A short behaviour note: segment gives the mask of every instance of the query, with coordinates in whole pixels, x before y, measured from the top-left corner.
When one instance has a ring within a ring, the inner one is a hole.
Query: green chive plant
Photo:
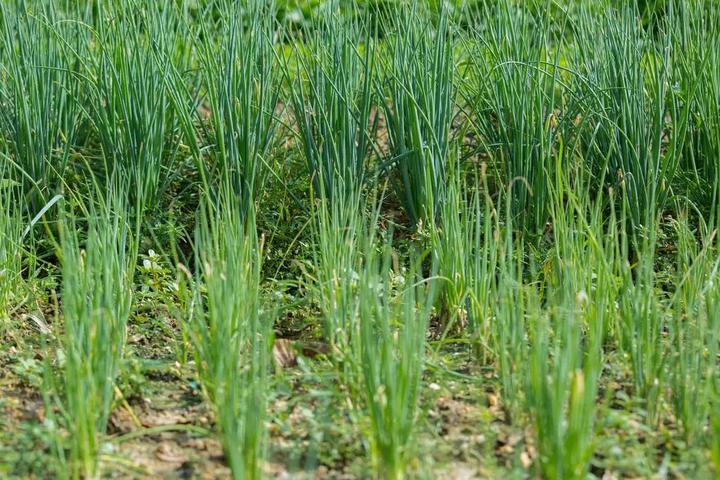
[[[710,448],[711,458],[716,472],[720,472],[720,385],[718,381],[717,366],[712,362],[708,362],[709,369],[707,373],[709,379],[710,399],[709,421],[707,439]],[[707,358],[717,358],[719,342],[717,336],[717,323],[720,318],[720,284],[717,280],[720,271],[720,267],[715,266],[706,285],[705,296],[705,315],[709,322],[708,326],[713,327],[707,340]]]
[[[387,162],[398,197],[409,218],[410,228],[417,228],[421,221],[427,224],[434,224],[445,196],[447,167],[450,144],[450,129],[454,116],[453,108],[454,90],[454,32],[450,27],[447,13],[443,7],[434,22],[429,19],[416,1],[392,20],[395,33],[388,40],[391,49],[383,58],[385,92],[387,96],[383,111],[386,119],[389,139],[390,157]]]
[[[376,118],[371,122],[371,110],[374,104],[374,42],[364,24],[356,17],[341,17],[333,8],[312,33],[308,45],[296,46],[294,53],[300,69],[291,84],[290,94],[303,154],[312,179],[314,197],[312,215],[314,270],[317,298],[325,322],[325,334],[346,385],[351,386],[357,383],[349,378],[357,369],[357,360],[350,357],[359,350],[350,346],[351,342],[358,342],[356,289],[362,254],[359,243],[364,223],[362,195],[365,184],[369,148]],[[290,66],[285,63],[285,74],[290,77]]]
[[[497,265],[498,248],[492,236],[498,231],[497,219],[492,200],[487,193],[486,168],[484,163],[480,172],[469,181],[461,180],[459,171],[451,173],[446,188],[446,198],[441,208],[442,225],[431,230],[433,250],[438,266],[438,273],[444,283],[441,289],[442,304],[447,321],[445,325],[445,333],[449,333],[454,325],[465,327],[477,352],[482,354],[487,361],[490,322],[492,311],[491,293]],[[472,190],[473,181],[480,184],[480,190]]]
[[[276,37],[273,32],[272,9],[263,2],[254,0],[250,2],[219,2],[216,6],[220,12],[217,21],[213,18],[202,21],[198,49],[198,55],[202,71],[201,86],[209,116],[212,163],[211,176],[205,179],[212,185],[220,184],[220,192],[226,183],[232,186],[234,194],[242,199],[241,205],[244,211],[250,209],[257,198],[269,171],[269,154],[277,124],[276,113],[281,75],[276,62],[273,48]]]
[[[127,211],[120,188],[109,191],[106,195],[100,194],[85,207],[65,211],[61,220],[60,234],[61,244],[60,253],[62,277],[62,327],[56,332],[60,341],[58,363],[61,369],[59,405],[62,423],[67,426],[68,434],[56,453],[71,478],[98,478],[101,473],[99,460],[102,443],[115,394],[115,381],[119,374],[126,340],[126,327],[131,308],[133,287],[133,275],[137,253],[137,247],[128,224]],[[86,220],[81,224],[77,218],[79,213]],[[86,223],[86,232],[80,227]]]
[[[606,227],[603,214],[604,200],[588,206],[588,199],[576,196],[571,189],[564,189],[565,182],[557,181],[561,188],[553,193],[553,207],[551,221],[553,227],[554,243],[545,276],[546,310],[529,321],[529,367],[526,371],[526,385],[528,406],[535,425],[538,443],[540,470],[545,478],[586,479],[593,451],[594,426],[599,380],[603,365],[603,347],[607,321],[614,314],[614,302],[618,291],[614,271],[615,220],[611,217]]]
[[[720,73],[716,67],[720,61],[720,39],[717,34],[720,24],[720,12],[709,2],[692,5],[685,2],[671,2],[675,20],[673,38],[673,60],[678,66],[674,71],[674,88],[680,91],[691,111],[688,128],[688,139],[683,152],[683,162],[685,167],[695,172],[697,181],[693,186],[700,191],[706,188],[708,180],[711,185],[711,193],[709,219],[710,225],[718,225],[720,210],[718,206],[720,199],[720,128]]]
[[[107,7],[106,15],[111,15],[112,21],[101,25],[94,40],[98,44],[88,66],[84,86],[87,90],[89,116],[103,154],[103,163],[95,168],[106,178],[123,176],[130,181],[129,198],[136,218],[141,218],[146,210],[154,208],[162,194],[177,173],[178,121],[174,106],[165,90],[166,80],[170,74],[168,63],[159,61],[158,57],[164,53],[170,56],[174,40],[170,34],[177,19],[167,1],[163,9],[150,9],[130,1]]]
[[[670,56],[670,35],[663,32],[660,45],[637,22],[637,11],[631,6],[608,9],[600,19],[588,9],[581,9],[577,19],[575,58],[574,63],[585,81],[577,95],[588,100],[584,114],[592,133],[585,138],[587,157],[596,176],[608,178],[624,189],[623,200],[627,203],[629,218],[635,229],[652,228],[657,214],[664,209],[679,162],[679,156],[685,136],[688,107],[680,108],[677,92],[670,90],[672,62]]]
[[[500,380],[502,399],[509,413],[515,416],[520,410],[523,396],[522,379],[522,368],[526,360],[526,344],[527,318],[539,311],[539,293],[536,285],[528,285],[524,281],[529,269],[525,262],[525,244],[522,237],[516,237],[513,233],[510,195],[505,200],[505,225],[497,232],[493,234],[493,241],[499,240],[497,262],[498,271],[493,280],[492,289],[492,305],[494,316],[491,327],[491,338],[492,358],[496,359],[496,366]]]
[[[446,198],[441,207],[442,227],[431,230],[432,249],[438,265],[438,275],[442,278],[444,283],[441,288],[441,298],[445,328],[445,334],[449,333],[456,324],[461,327],[466,326],[468,315],[467,308],[469,288],[469,280],[472,275],[472,260],[475,254],[474,232],[481,219],[473,216],[477,212],[474,204],[469,204],[459,179],[459,174],[454,174],[446,186]]]
[[[493,306],[495,295],[494,289],[500,251],[498,247],[502,245],[500,234],[499,215],[488,192],[487,179],[484,164],[480,172],[483,188],[482,192],[474,196],[467,211],[466,227],[471,235],[468,239],[473,247],[469,251],[471,273],[468,286],[469,290],[468,325],[472,343],[475,347],[481,361],[486,364],[491,359],[493,350],[491,336],[494,311]]]
[[[201,208],[195,242],[198,270],[196,281],[195,308],[188,327],[200,380],[215,412],[216,425],[227,463],[234,479],[252,479],[261,478],[267,443],[264,420],[266,415],[269,362],[273,317],[263,305],[260,287],[262,247],[257,237],[252,211],[246,212],[241,204],[243,200],[235,196],[229,185],[220,201],[205,199]]]
[[[350,346],[358,341],[357,306],[357,288],[363,255],[361,242],[365,223],[362,205],[358,193],[353,194],[336,192],[335,201],[325,198],[317,199],[313,204],[312,213],[314,217],[312,223],[314,243],[313,249],[314,277],[313,281],[318,302],[324,321],[324,334],[343,378],[350,387],[356,382],[350,380],[356,371],[357,361],[353,356],[358,350]],[[339,201],[343,195],[347,195],[343,201]]]
[[[713,359],[718,349],[718,318],[711,316],[708,307],[712,308],[713,298],[709,298],[714,292],[720,258],[716,257],[714,235],[705,239],[699,244],[686,216],[681,216],[675,224],[675,233],[677,240],[677,269],[676,290],[672,301],[673,315],[668,327],[669,344],[672,366],[669,370],[669,381],[671,388],[671,398],[675,413],[690,444],[694,444],[703,437],[712,404],[712,398],[717,368]]]
[[[665,380],[666,349],[663,338],[663,333],[667,327],[666,311],[662,308],[656,289],[654,265],[656,228],[653,224],[647,237],[643,239],[637,250],[637,261],[634,266],[629,263],[629,245],[635,237],[624,229],[620,233],[622,242],[621,251],[624,258],[621,269],[622,289],[619,297],[620,313],[620,324],[617,330],[621,351],[629,357],[637,397],[644,401],[649,423],[656,422],[661,393]]]
[[[290,96],[304,156],[312,178],[314,191],[320,198],[326,198],[343,203],[350,198],[356,198],[366,179],[368,152],[375,129],[371,123],[376,124],[377,116],[371,119],[371,112],[375,103],[375,52],[374,41],[365,23],[355,16],[342,16],[331,10],[326,19],[320,20],[320,28],[314,30],[308,44],[296,45],[294,55],[300,68],[292,80]],[[287,76],[292,75],[286,62],[285,71]],[[351,203],[345,208],[353,208]]]
[[[54,193],[64,172],[69,148],[73,142],[74,135],[80,124],[80,106],[74,99],[78,97],[81,86],[74,74],[77,70],[75,52],[84,40],[79,28],[68,23],[59,23],[62,18],[53,3],[44,2],[31,9],[23,2],[0,3],[0,26],[3,45],[0,50],[0,137],[9,147],[10,160],[5,160],[17,168],[16,176],[22,183],[28,209],[35,214],[41,209]]]
[[[408,477],[416,426],[424,362],[425,339],[434,301],[436,287],[433,279],[422,279],[419,274],[419,266],[414,263],[407,273],[393,268],[393,254],[389,244],[385,244],[379,253],[372,242],[365,247],[366,257],[359,284],[358,293],[360,332],[361,365],[364,399],[370,424],[372,453],[378,478],[400,479]]]
[[[550,312],[532,315],[529,366],[526,370],[527,400],[535,425],[538,443],[540,469],[544,478],[585,479],[592,453],[593,423],[599,368],[601,364],[597,339],[590,337],[589,342],[592,350],[583,362],[582,335],[582,292],[576,292],[571,280],[572,273],[563,273],[559,292],[554,292],[562,297],[554,299]]]
[[[4,333],[9,325],[11,314],[19,301],[23,281],[21,273],[22,269],[22,221],[16,206],[13,186],[14,182],[2,173],[5,168],[0,168],[0,336]]]
[[[550,179],[554,179],[556,142],[569,126],[566,117],[558,114],[562,104],[562,81],[560,77],[559,58],[563,44],[550,46],[550,16],[534,15],[529,7],[518,5],[510,0],[502,0],[490,9],[491,15],[475,27],[470,50],[471,81],[468,100],[473,120],[486,152],[495,159],[505,183],[510,185],[512,213],[516,226],[532,234],[541,233],[545,226],[550,206]]]

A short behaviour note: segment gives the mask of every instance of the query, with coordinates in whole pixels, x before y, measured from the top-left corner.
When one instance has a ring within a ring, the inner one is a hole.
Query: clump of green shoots
[[[471,255],[469,259],[471,267],[471,275],[468,283],[469,291],[468,324],[471,340],[483,362],[489,361],[492,351],[491,342],[492,320],[494,312],[493,307],[495,279],[497,271],[500,240],[500,230],[498,213],[488,193],[487,180],[484,164],[480,173],[484,192],[475,195],[471,200],[465,222],[466,227],[470,230],[470,238],[472,248],[468,250]]]
[[[712,403],[712,398],[715,387],[716,355],[718,347],[718,317],[711,315],[714,304],[713,297],[720,259],[713,257],[714,235],[709,236],[699,245],[686,216],[681,214],[675,225],[677,252],[677,287],[673,299],[673,316],[668,326],[670,353],[673,367],[669,369],[669,379],[672,393],[671,398],[675,413],[688,440],[692,444],[703,437]]]
[[[364,248],[367,255],[360,279],[358,293],[360,332],[361,366],[364,397],[370,423],[372,452],[378,478],[399,479],[407,477],[412,450],[424,362],[425,337],[436,290],[434,280],[421,280],[415,263],[407,274],[392,265],[393,255],[389,244],[383,247],[381,256],[374,245],[370,243]]]
[[[358,341],[357,314],[357,283],[363,255],[360,243],[365,222],[358,191],[352,195],[348,194],[342,203],[340,195],[336,195],[334,201],[327,199],[317,199],[313,204],[313,234],[315,241],[313,250],[314,274],[318,303],[323,315],[326,339],[330,345],[333,356],[342,370],[342,374],[351,386],[354,382],[348,378],[356,369],[357,359],[349,358],[358,350],[349,346]]]
[[[485,356],[489,353],[488,347],[491,312],[491,289],[497,265],[498,242],[493,242],[493,236],[498,227],[492,199],[487,195],[486,172],[483,164],[479,178],[475,176],[476,183],[481,184],[482,191],[472,191],[472,182],[463,181],[459,172],[453,172],[447,184],[446,199],[441,208],[442,223],[438,228],[432,229],[433,253],[437,258],[438,274],[444,281],[441,296],[444,312],[447,319],[445,326],[446,333],[451,331],[454,325],[467,328],[474,347]]]
[[[227,184],[241,200],[241,206],[244,211],[252,209],[269,171],[267,157],[274,138],[280,79],[280,71],[276,63],[273,45],[275,37],[272,27],[272,10],[263,2],[255,0],[248,2],[220,2],[216,6],[219,10],[217,24],[203,19],[198,51],[201,68],[201,85],[206,95],[205,100],[209,115],[211,151],[214,161],[210,170],[211,176],[203,179],[213,187],[214,179],[220,179],[220,193]],[[199,167],[204,171],[208,164],[204,163]]]
[[[433,224],[440,213],[440,207],[445,197],[448,156],[450,145],[450,128],[453,120],[454,72],[454,33],[450,27],[445,9],[441,8],[435,23],[422,12],[416,1],[394,19],[397,23],[392,26],[398,30],[390,40],[391,49],[384,64],[387,98],[384,108],[389,136],[392,179],[399,199],[409,218],[411,228],[416,228],[421,221],[427,224]]]
[[[361,251],[358,244],[360,231],[364,223],[361,196],[365,184],[368,152],[373,129],[370,118],[374,97],[374,45],[369,33],[357,18],[340,16],[332,10],[312,35],[308,49],[294,51],[300,70],[292,84],[291,97],[303,153],[312,179],[314,191],[312,230],[314,239],[314,280],[318,302],[325,322],[325,335],[347,385],[356,384],[349,377],[356,369],[357,359],[348,358],[359,349],[350,347],[350,342],[358,342],[356,288],[361,261]],[[286,75],[291,75],[286,63]]]
[[[439,277],[443,279],[444,284],[441,290],[441,299],[445,326],[446,334],[457,324],[464,326],[467,322],[468,313],[466,309],[470,279],[472,275],[472,260],[475,254],[474,233],[481,219],[473,216],[476,212],[474,204],[469,204],[459,179],[459,174],[454,174],[446,187],[446,199],[441,208],[443,221],[441,228],[431,230],[433,249],[433,253],[437,260]]]
[[[156,11],[128,3],[121,3],[108,8],[107,15],[113,15],[113,21],[100,27],[96,39],[97,47],[86,67],[88,71],[85,75],[89,117],[102,150],[104,164],[98,166],[104,178],[123,176],[129,180],[129,199],[135,216],[141,218],[144,212],[155,207],[159,198],[177,173],[176,165],[178,149],[178,120],[174,104],[166,93],[165,84],[170,74],[169,63],[160,61],[160,56],[170,56],[173,48],[172,25],[178,21],[173,15],[173,8],[166,8]]]
[[[502,397],[508,410],[513,414],[517,413],[522,403],[522,370],[526,357],[526,341],[527,321],[529,316],[538,312],[540,300],[536,285],[527,285],[524,280],[528,268],[525,264],[525,244],[521,236],[516,239],[512,228],[510,197],[505,199],[506,224],[493,234],[492,239],[488,238],[484,242],[497,241],[498,245],[497,267],[498,271],[492,281],[492,306],[494,317],[491,323],[491,341],[492,357],[496,359],[496,365],[500,380]]]
[[[670,193],[670,188],[678,166],[687,124],[688,107],[681,108],[675,91],[670,89],[672,63],[670,56],[669,35],[663,33],[662,45],[658,45],[637,21],[637,11],[631,6],[614,9],[609,7],[600,20],[586,8],[580,10],[576,35],[578,41],[575,64],[586,81],[578,94],[586,99],[585,120],[592,128],[585,141],[591,167],[597,176],[610,179],[624,190],[623,201],[627,202],[629,218],[635,229],[651,229],[656,219],[657,212],[661,212]]]
[[[622,289],[619,301],[621,323],[617,331],[621,350],[628,355],[631,363],[636,393],[645,403],[649,422],[656,422],[662,386],[665,379],[666,352],[662,335],[667,323],[666,312],[661,306],[655,288],[655,273],[654,268],[656,229],[654,225],[648,236],[644,237],[637,251],[638,259],[634,268],[629,261],[628,244],[632,236],[623,230],[621,236],[624,261],[621,266]]]
[[[545,286],[547,294],[547,309],[533,316],[529,323],[529,367],[526,371],[527,401],[537,432],[540,469],[544,478],[586,479],[593,451],[594,423],[599,379],[603,366],[602,349],[607,320],[614,310],[613,304],[617,291],[614,275],[614,245],[616,236],[614,218],[605,226],[601,213],[605,202],[599,202],[595,208],[586,205],[587,200],[567,191],[568,204],[564,205],[555,200],[552,217],[554,245],[548,265]]]
[[[673,29],[673,60],[676,64],[674,81],[675,88],[683,92],[684,100],[691,110],[688,128],[688,137],[683,154],[684,165],[695,173],[697,181],[694,186],[699,190],[703,189],[706,181],[711,182],[712,188],[708,223],[717,226],[720,222],[720,135],[720,71],[716,68],[720,59],[720,37],[716,34],[720,26],[720,12],[709,2],[697,5],[677,1],[672,3],[674,15]]]
[[[14,203],[15,198],[12,179],[0,174],[0,335],[2,335],[8,326],[11,313],[15,307],[14,303],[20,300],[17,295],[21,288],[22,282],[21,270],[22,266],[21,242],[22,236],[22,222]]]
[[[709,393],[710,397],[709,424],[709,433],[707,440],[710,447],[712,461],[716,472],[720,472],[720,382],[718,382],[718,373],[716,363],[708,362]],[[720,284],[717,280],[720,270],[720,266],[716,263],[709,281],[706,285],[705,296],[705,316],[709,321],[708,325],[711,329],[707,341],[707,359],[717,358],[720,349],[717,335],[720,319]]]
[[[597,387],[597,377],[601,363],[596,339],[592,338],[593,351],[588,354],[587,360],[583,361],[582,338],[582,298],[568,278],[564,278],[560,287],[562,298],[554,299],[548,312],[535,312],[531,316],[529,366],[526,371],[527,401],[536,429],[538,439],[539,463],[544,478],[585,479],[592,451],[593,421]]]
[[[312,36],[309,45],[296,48],[295,56],[299,65],[299,72],[295,75],[290,94],[305,159],[313,181],[314,192],[317,196],[345,204],[347,208],[355,208],[347,200],[357,200],[357,191],[362,188],[366,175],[367,154],[374,129],[371,125],[371,110],[374,104],[375,58],[374,42],[367,27],[355,16],[346,17],[331,12]],[[291,75],[286,64],[286,75]]]
[[[27,207],[35,214],[41,209],[53,194],[65,169],[68,151],[80,122],[79,105],[74,99],[78,97],[81,83],[73,76],[76,70],[75,53],[83,37],[78,28],[68,23],[60,24],[61,16],[52,2],[44,2],[31,8],[26,5],[4,3],[0,5],[0,21],[3,46],[0,51],[0,141],[7,141],[11,158],[2,160],[16,166],[18,178],[22,183]]]
[[[252,212],[247,214],[228,188],[219,203],[203,203],[196,234],[196,252],[199,269],[196,282],[196,308],[188,326],[200,379],[214,410],[218,432],[227,462],[235,479],[254,479],[262,477],[262,464],[267,444],[264,420],[266,412],[269,359],[273,317],[263,308],[260,289],[261,271],[261,246],[258,241]]]
[[[69,434],[57,452],[71,478],[97,478],[100,474],[99,458],[102,440],[115,395],[115,380],[119,374],[126,340],[126,327],[131,308],[136,250],[135,242],[128,225],[127,212],[117,190],[113,190],[105,197],[100,196],[82,211],[87,226],[86,235],[81,236],[81,225],[75,218],[76,211],[66,211],[62,219],[60,232],[61,246],[60,250],[62,279],[62,330],[58,331],[62,355],[58,360],[62,370],[60,410]],[[65,457],[64,446],[69,450],[69,457]]]
[[[511,201],[513,220],[517,227],[532,234],[543,233],[550,207],[550,180],[554,179],[556,145],[560,134],[567,129],[566,116],[559,116],[558,111],[562,106],[559,55],[562,45],[555,46],[555,54],[550,48],[550,19],[548,15],[533,15],[530,8],[509,0],[502,0],[490,9],[491,14],[474,28],[470,52],[470,65],[468,102],[485,150],[496,159],[505,183],[513,186],[508,188]]]

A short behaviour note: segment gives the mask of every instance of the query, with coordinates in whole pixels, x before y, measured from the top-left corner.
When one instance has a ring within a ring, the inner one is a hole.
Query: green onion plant
[[[71,23],[59,23],[64,20],[54,3],[43,2],[32,9],[24,2],[3,2],[0,6],[0,26],[3,44],[0,50],[0,142],[8,146],[9,158],[3,160],[14,167],[13,177],[22,183],[25,200],[23,204],[34,216],[57,191],[67,163],[69,150],[73,143],[76,132],[81,126],[80,105],[77,101],[82,87],[75,74],[79,71],[77,55],[86,38],[81,28]]]
[[[202,169],[209,169],[210,175],[205,177],[206,188],[218,188],[218,195],[222,195],[226,185],[230,185],[234,194],[239,197],[244,211],[252,208],[270,170],[269,155],[277,125],[276,110],[279,106],[280,71],[274,51],[275,37],[272,20],[272,8],[259,0],[245,3],[221,2],[216,4],[219,14],[217,19],[211,18],[202,21],[198,49],[201,72],[201,87],[204,93],[204,103],[209,112],[211,152],[212,164],[203,163]]]
[[[313,283],[324,323],[324,335],[330,346],[333,357],[337,363],[341,374],[348,385],[353,385],[352,377],[356,371],[358,362],[354,355],[359,349],[351,347],[357,343],[359,334],[357,316],[357,289],[363,257],[362,242],[366,221],[363,214],[362,203],[356,194],[347,196],[344,202],[337,201],[342,194],[336,196],[334,202],[327,199],[319,199],[314,202],[312,211],[314,218],[312,223],[314,240],[313,253]]]
[[[718,225],[720,190],[720,129],[717,122],[720,117],[720,73],[716,67],[720,58],[720,39],[716,33],[720,27],[720,12],[709,2],[701,2],[697,5],[692,5],[685,2],[670,2],[674,13],[673,32],[673,61],[678,65],[674,70],[673,87],[677,90],[690,110],[688,122],[688,137],[681,160],[684,167],[695,173],[696,182],[692,186],[701,193],[710,185],[708,221],[712,225]]]
[[[589,13],[589,9],[580,9],[576,31],[577,43],[575,64],[585,81],[579,95],[587,99],[586,120],[591,126],[592,135],[585,135],[587,158],[596,176],[602,176],[624,191],[622,198],[627,204],[629,218],[635,230],[651,229],[665,206],[679,163],[679,155],[684,142],[689,108],[681,105],[676,91],[670,89],[672,77],[670,34],[663,31],[661,40],[656,43],[637,21],[637,11],[631,6],[616,8],[608,8],[601,18]]]
[[[57,360],[61,370],[59,382],[60,400],[57,404],[62,424],[67,426],[68,434],[57,451],[58,457],[66,466],[64,470],[71,478],[97,478],[101,475],[100,462],[103,438],[115,396],[115,381],[120,373],[127,333],[127,324],[131,309],[133,293],[133,275],[137,253],[136,243],[128,223],[127,210],[121,187],[116,187],[106,195],[100,194],[86,206],[64,211],[60,232],[61,245],[60,249],[62,280],[62,328],[57,331],[60,355]],[[81,224],[78,220],[78,214],[86,220]]]
[[[388,39],[390,51],[382,57],[384,91],[387,96],[384,111],[389,137],[390,158],[386,161],[399,199],[409,219],[411,229],[417,228],[420,223],[433,224],[440,212],[440,207],[445,198],[448,157],[451,142],[450,129],[454,116],[453,106],[454,94],[454,34],[445,9],[441,9],[434,23],[426,16],[416,1],[394,19],[394,35]]]
[[[23,288],[22,265],[23,252],[22,245],[22,218],[17,211],[15,189],[13,188],[14,182],[2,174],[3,168],[0,168],[0,336],[10,327],[11,314],[19,305]]]
[[[262,246],[257,236],[252,211],[246,212],[240,198],[235,197],[232,189],[228,189],[219,203],[204,201],[196,233],[196,250],[198,269],[196,281],[196,298],[194,312],[188,327],[200,380],[214,410],[216,426],[228,466],[236,479],[253,479],[262,477],[267,445],[267,435],[265,424],[269,378],[269,360],[273,317],[270,310],[264,306],[260,289]]]
[[[720,261],[714,248],[714,235],[698,243],[686,216],[682,216],[674,223],[677,242],[677,270],[676,289],[672,301],[673,314],[668,326],[671,366],[668,374],[671,387],[671,398],[675,413],[690,444],[696,444],[697,440],[703,437],[712,404],[716,367],[713,359],[718,348],[717,318],[712,316],[709,310],[713,308],[713,296]]]
[[[329,198],[336,202],[347,203],[348,197],[356,198],[366,179],[368,156],[377,116],[372,120],[371,115],[375,102],[375,43],[365,23],[355,16],[341,16],[332,10],[326,19],[320,21],[320,28],[313,32],[308,44],[296,45],[294,55],[298,63],[298,71],[291,84],[290,97],[304,157],[313,182],[314,193],[321,198]],[[289,65],[285,64],[286,75],[291,76]],[[345,208],[353,208],[351,203]]]
[[[594,424],[600,376],[603,368],[603,349],[606,324],[614,314],[614,301],[618,293],[618,283],[615,276],[615,219],[611,215],[607,226],[603,218],[604,199],[591,203],[588,198],[579,196],[572,191],[584,191],[574,183],[560,177],[556,183],[560,188],[553,192],[552,220],[554,243],[545,271],[546,310],[529,321],[529,364],[526,383],[528,406],[534,422],[538,443],[540,470],[544,478],[586,478],[593,453],[595,432]]]
[[[469,91],[467,101],[485,153],[491,155],[505,184],[511,197],[511,213],[518,228],[531,234],[541,233],[546,224],[550,206],[550,180],[555,179],[557,141],[570,128],[567,116],[561,114],[563,85],[559,63],[563,45],[551,45],[550,19],[548,15],[537,15],[529,8],[506,0],[489,7],[490,15],[475,27],[470,49]]]
[[[393,268],[393,255],[389,245],[385,244],[379,252],[371,244],[365,250],[367,255],[360,279],[358,292],[360,333],[361,364],[364,398],[370,425],[372,453],[378,478],[399,479],[409,477],[417,422],[424,364],[425,339],[436,288],[434,279],[421,279],[418,268],[414,263],[407,272]]]
[[[174,105],[166,93],[165,85],[170,74],[168,63],[160,61],[161,56],[172,56],[174,26],[178,21],[170,2],[162,2],[163,8],[151,9],[132,2],[110,6],[106,12],[113,20],[97,30],[94,40],[97,46],[86,68],[84,87],[87,91],[87,110],[102,152],[102,161],[90,165],[99,178],[126,177],[130,187],[128,193],[135,217],[141,219],[145,212],[154,208],[177,173],[178,121]]]

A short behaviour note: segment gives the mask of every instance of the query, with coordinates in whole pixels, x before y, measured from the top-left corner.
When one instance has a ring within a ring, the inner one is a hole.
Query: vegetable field
[[[484,0],[451,2],[410,0],[323,1],[221,0],[0,0],[0,478],[469,479],[482,478],[605,479],[720,479],[720,3],[716,0]]]

